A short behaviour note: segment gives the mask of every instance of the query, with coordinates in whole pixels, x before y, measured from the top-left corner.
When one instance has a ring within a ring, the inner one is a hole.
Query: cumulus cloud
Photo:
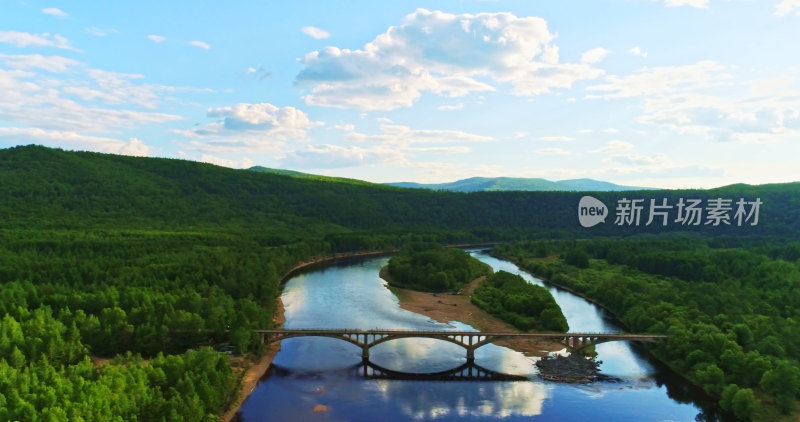
[[[191,41],[190,41],[186,44],[205,50],[210,50],[211,48],[210,44],[207,43],[202,41],[195,40]]]
[[[645,58],[649,55],[648,54],[647,52],[642,50],[639,46],[635,46],[627,50],[628,53]]]
[[[611,51],[601,47],[596,48],[592,49],[585,52],[581,55],[581,63],[592,64],[602,61]]]
[[[774,14],[777,16],[781,17],[793,14],[796,16],[800,16],[800,0],[782,0],[776,4]]]
[[[302,32],[312,38],[319,40],[326,39],[330,37],[330,33],[322,29],[312,26],[306,26],[301,28]]]
[[[156,43],[160,43],[166,40],[166,37],[158,35],[152,34],[147,36],[148,39]]]
[[[339,130],[346,131],[351,131],[355,130],[355,126],[352,124],[343,124],[341,125],[335,125],[334,128]]]
[[[56,147],[62,147],[88,149],[111,153],[136,156],[148,156],[151,148],[138,138],[131,138],[126,142],[115,138],[84,135],[70,131],[44,130],[39,128],[23,127],[0,127],[0,139],[5,139],[20,144],[25,143],[36,142]]]
[[[305,139],[309,130],[323,123],[309,120],[306,113],[293,107],[286,107],[280,108],[268,103],[251,104],[241,103],[231,107],[221,107],[208,110],[207,116],[219,119],[214,122],[194,129],[173,131],[183,136],[197,140],[192,142],[193,148],[208,152],[225,153],[241,151],[277,151],[289,139]]]
[[[605,98],[614,98],[650,95],[689,89],[712,86],[724,80],[730,79],[731,75],[722,72],[727,68],[712,61],[701,61],[691,65],[656,67],[651,69],[646,67],[631,75],[622,77],[612,75],[605,78],[607,83],[588,87],[587,90],[603,92]]]
[[[575,81],[596,78],[603,72],[587,63],[559,63],[558,47],[552,43],[556,36],[550,32],[544,19],[536,17],[518,17],[510,13],[453,14],[420,9],[407,16],[403,25],[393,26],[357,51],[332,47],[310,53],[300,60],[305,68],[297,75],[296,83],[307,92],[304,97],[307,104],[333,107],[369,110],[388,110],[410,106],[425,92],[451,97],[463,96],[473,92],[494,90],[499,86],[508,86],[515,95],[534,95],[546,93],[558,88],[570,88]]]
[[[71,46],[68,39],[58,34],[42,33],[38,34],[16,31],[0,31],[0,43],[4,43],[12,45],[19,48],[32,47],[49,47],[74,51],[81,51]]]
[[[42,9],[42,13],[49,15],[58,17],[63,18],[68,17],[68,14],[60,9],[55,7],[50,7]]]

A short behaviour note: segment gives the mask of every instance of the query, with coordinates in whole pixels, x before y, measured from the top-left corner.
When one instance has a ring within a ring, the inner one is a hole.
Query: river
[[[488,345],[475,350],[475,363],[489,370],[528,377],[523,381],[456,381],[376,379],[362,377],[356,368],[361,361],[361,350],[354,345],[337,339],[308,337],[285,339],[269,370],[242,406],[237,416],[244,421],[379,421],[384,422],[422,420],[450,421],[481,420],[529,421],[690,421],[712,419],[700,393],[627,342],[602,343],[596,347],[602,373],[617,380],[575,385],[542,381],[536,377],[535,359],[504,347]],[[474,330],[470,326],[459,323],[442,324],[423,316],[400,308],[397,299],[378,274],[389,258],[382,257],[342,262],[296,275],[286,283],[282,296],[285,309],[285,328],[390,328],[424,330]],[[379,366],[402,372],[441,372],[465,364],[465,349],[453,344],[433,339],[398,339],[371,348],[371,361]],[[573,332],[624,332],[602,308],[568,292],[547,286],[561,307]],[[513,263],[492,257],[482,251],[472,250],[471,254],[495,269],[519,274],[532,283],[543,285],[541,281],[523,272]]]

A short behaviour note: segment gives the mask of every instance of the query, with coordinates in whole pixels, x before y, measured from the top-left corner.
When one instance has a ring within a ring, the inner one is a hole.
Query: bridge
[[[490,332],[446,331],[425,331],[381,329],[366,330],[350,329],[290,329],[288,330],[254,330],[259,336],[262,344],[267,344],[289,338],[300,337],[326,337],[338,339],[354,344],[362,349],[362,359],[369,360],[371,348],[387,341],[404,338],[431,338],[445,341],[456,344],[466,349],[466,357],[468,362],[474,361],[474,353],[476,349],[501,339],[524,338],[540,339],[559,343],[563,345],[572,353],[579,352],[584,349],[601,343],[613,341],[624,341],[655,342],[668,336],[664,335],[618,333],[524,333]]]

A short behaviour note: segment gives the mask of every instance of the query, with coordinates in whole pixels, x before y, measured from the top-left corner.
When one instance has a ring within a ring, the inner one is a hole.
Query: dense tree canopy
[[[737,415],[755,415],[752,403],[766,393],[767,402],[788,413],[795,405],[800,334],[797,277],[800,243],[779,242],[782,238],[800,238],[795,210],[800,209],[800,184],[726,187],[709,191],[653,191],[626,193],[643,199],[693,197],[761,198],[763,205],[758,226],[720,225],[619,227],[609,222],[585,230],[577,222],[575,207],[582,194],[563,192],[487,192],[467,194],[400,189],[355,181],[289,177],[179,160],[131,157],[28,146],[0,150],[0,419],[31,420],[204,420],[226,408],[238,383],[222,354],[194,347],[228,342],[240,353],[259,349],[251,330],[270,326],[282,277],[297,263],[336,252],[394,249],[413,242],[459,243],[687,231],[705,235],[729,235],[720,241],[699,236],[665,240],[654,237],[639,241],[539,242],[502,250],[526,266],[603,302],[636,331],[670,332],[670,342],[655,352],[674,367],[705,386]],[[529,314],[527,302],[495,296],[490,306],[513,310],[519,319],[558,320],[557,315]],[[456,289],[466,267],[454,256],[441,261],[458,265],[433,272],[441,288]],[[620,199],[620,193],[595,193],[596,197],[610,206]],[[87,356],[117,357],[105,366],[93,366]],[[566,260],[531,260],[562,252]]]
[[[393,285],[422,291],[439,292],[457,292],[461,286],[482,275],[488,274],[489,268],[463,250],[448,248],[436,243],[412,243],[405,246],[389,260],[388,271]]]
[[[695,236],[643,236],[627,239],[601,239],[578,241],[546,241],[497,246],[495,253],[512,259],[531,272],[597,300],[617,315],[632,331],[668,334],[669,339],[654,346],[654,352],[672,367],[701,386],[710,394],[720,399],[721,406],[743,419],[775,420],[770,408],[786,413],[796,410],[796,401],[800,396],[800,261],[797,253],[800,243],[772,238],[706,238]],[[584,249],[591,258],[588,268],[579,268],[552,257],[559,254],[568,254],[576,248]],[[765,395],[760,412],[756,412],[754,391]]]
[[[472,302],[492,314],[522,330],[537,330],[565,332],[569,329],[568,324],[560,308],[548,290],[542,287],[526,282],[522,277],[504,271],[500,271],[486,278],[475,290],[471,298]]]

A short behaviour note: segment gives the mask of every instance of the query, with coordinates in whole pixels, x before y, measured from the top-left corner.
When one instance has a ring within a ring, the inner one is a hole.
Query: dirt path
[[[463,287],[461,294],[436,294],[395,287],[388,287],[398,297],[401,308],[424,315],[438,322],[445,323],[452,321],[458,321],[469,325],[481,331],[506,332],[523,332],[496,318],[479,308],[470,301],[471,294],[485,276],[474,280]],[[516,350],[528,356],[545,356],[550,352],[564,349],[563,345],[557,343],[530,339],[497,340],[496,344]],[[381,270],[381,277],[387,280],[386,267]]]

